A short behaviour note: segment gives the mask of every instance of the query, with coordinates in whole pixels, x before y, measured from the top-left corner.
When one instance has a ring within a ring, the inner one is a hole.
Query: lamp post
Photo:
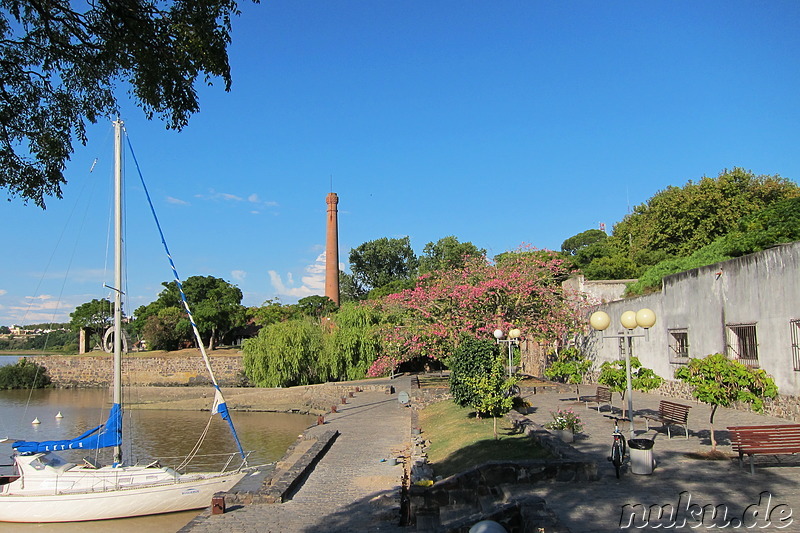
[[[501,329],[496,329],[493,334],[498,344],[504,343],[507,344],[508,358],[508,374],[509,380],[512,376],[512,371],[511,371],[513,360],[513,346],[519,344],[519,337],[521,336],[521,332],[518,328],[514,328],[509,331],[507,340],[504,333]]]
[[[649,341],[649,329],[656,323],[656,315],[652,310],[645,308],[636,312],[627,311],[622,314],[620,321],[624,329],[622,334],[603,335],[601,339],[609,338],[624,339],[626,346],[625,352],[626,374],[626,383],[628,402],[628,416],[630,423],[630,438],[634,437],[633,407],[632,394],[631,365],[630,359],[632,351],[634,337],[644,337]],[[610,317],[604,311],[597,311],[590,316],[590,324],[594,330],[602,332],[607,329],[610,324]],[[638,326],[645,330],[645,334],[634,334],[633,330]],[[620,352],[624,345],[620,344]]]

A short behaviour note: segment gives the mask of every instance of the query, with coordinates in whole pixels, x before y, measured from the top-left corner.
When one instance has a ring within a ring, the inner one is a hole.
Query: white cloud
[[[232,278],[237,281],[242,281],[246,278],[247,274],[247,272],[242,270],[232,270],[231,273]]]
[[[258,195],[255,193],[253,193],[248,196],[247,201],[253,203],[260,203]]]
[[[281,276],[276,271],[272,270],[268,272],[272,286],[278,295],[299,298],[314,295],[324,295],[325,273],[325,254],[324,252],[317,257],[315,262],[305,267],[305,273],[301,278],[302,285],[298,287],[294,287],[294,275],[290,272],[286,274],[287,280],[285,284]]]
[[[189,202],[176,198],[169,196],[167,196],[166,201],[171,204],[180,205],[190,205]]]
[[[0,289],[0,296],[7,294],[7,291],[3,289]]]

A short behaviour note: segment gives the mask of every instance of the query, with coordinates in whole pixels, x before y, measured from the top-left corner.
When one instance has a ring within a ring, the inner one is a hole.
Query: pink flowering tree
[[[578,296],[565,293],[560,282],[569,275],[568,267],[556,252],[522,249],[502,255],[493,263],[482,257],[467,258],[463,269],[436,271],[420,277],[415,288],[391,295],[371,304],[381,307],[385,312],[403,319],[386,325],[382,332],[384,352],[370,368],[369,375],[383,375],[400,363],[418,357],[443,360],[452,352],[463,335],[479,338],[490,338],[495,328],[507,331],[513,327],[520,328],[524,337],[541,342],[558,342],[579,327],[581,303]]]

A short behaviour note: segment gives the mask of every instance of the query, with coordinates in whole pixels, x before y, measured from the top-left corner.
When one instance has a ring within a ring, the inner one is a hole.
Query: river
[[[105,389],[42,389],[31,391],[0,391],[0,438],[35,440],[48,440],[72,438],[104,422],[109,410],[109,392]],[[168,458],[182,457],[191,450],[212,415],[208,412],[153,410],[128,410],[125,414],[125,434],[130,436],[122,450],[127,463],[147,462],[158,457],[167,466],[179,462]],[[232,416],[244,450],[253,451],[248,461],[252,466],[277,461],[304,430],[317,420],[313,417],[299,414],[234,412]],[[0,533],[29,531],[63,533],[98,533],[108,531],[138,533],[145,530],[161,533],[176,531],[197,515],[196,511],[120,520],[63,524],[16,524],[0,523]],[[236,449],[226,423],[215,415],[199,454],[228,453]],[[0,465],[10,464],[11,445],[0,443]],[[83,457],[65,457],[73,462]],[[106,456],[101,456],[103,463],[108,460]],[[8,471],[8,467],[1,467],[0,471]],[[38,419],[40,424],[33,424],[34,419]]]

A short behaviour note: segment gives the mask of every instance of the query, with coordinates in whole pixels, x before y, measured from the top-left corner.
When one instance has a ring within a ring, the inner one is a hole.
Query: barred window
[[[793,369],[796,371],[800,371],[800,319],[790,320],[793,361]]]
[[[727,326],[727,343],[728,357],[738,360],[743,364],[755,368],[759,368],[758,353],[758,345],[756,331],[756,324],[736,324]]]
[[[688,329],[668,329],[670,335],[669,344],[670,362],[677,363],[688,363],[689,353]]]

